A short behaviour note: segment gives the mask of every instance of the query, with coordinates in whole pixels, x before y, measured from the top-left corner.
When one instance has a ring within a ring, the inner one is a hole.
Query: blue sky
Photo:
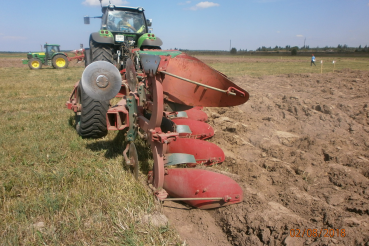
[[[230,44],[237,49],[254,50],[262,46],[303,46],[304,42],[311,47],[337,46],[339,44],[354,47],[369,45],[369,0],[212,0],[206,1],[166,0],[110,0],[113,4],[126,6],[143,7],[147,18],[153,19],[153,32],[163,40],[163,49],[177,48],[203,50],[229,50]],[[0,51],[39,51],[45,42],[60,44],[63,50],[69,50],[78,49],[81,43],[87,48],[90,33],[100,29],[100,19],[92,19],[90,25],[83,25],[83,15],[96,16],[101,15],[99,0],[0,0]]]

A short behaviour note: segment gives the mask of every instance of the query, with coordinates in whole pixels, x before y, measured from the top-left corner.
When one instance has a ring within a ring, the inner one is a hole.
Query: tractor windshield
[[[107,29],[111,31],[119,32],[134,33],[145,33],[146,29],[143,12],[139,12],[121,11],[113,10],[115,11],[109,11],[107,18]]]
[[[58,52],[60,52],[59,46],[55,45],[47,45],[46,50],[47,53],[52,54]]]

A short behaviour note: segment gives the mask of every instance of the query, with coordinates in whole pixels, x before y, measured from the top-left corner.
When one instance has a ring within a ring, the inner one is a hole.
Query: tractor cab
[[[148,32],[147,27],[145,21],[145,17],[143,12],[136,12],[114,9],[110,11],[106,11],[102,24],[102,29],[106,29],[112,32],[135,33],[142,34]]]
[[[54,44],[46,44],[44,45],[45,53],[45,54],[47,58],[47,60],[49,60],[53,57],[55,53],[59,53],[60,51],[60,45]]]
[[[146,20],[143,8],[125,7],[120,7],[113,5],[108,5],[110,6],[103,7],[102,10],[103,13],[101,25],[101,30],[106,30],[110,31],[115,39],[115,44],[119,44],[123,42],[127,42],[134,46],[137,44],[138,40],[143,34],[148,33],[148,27],[151,22]]]
[[[106,6],[102,6],[102,16],[94,17],[84,16],[84,24],[90,24],[90,18],[101,18],[101,26],[98,32],[91,33],[89,42],[90,48],[85,51],[86,66],[91,62],[103,60],[115,64],[119,70],[124,69],[126,65],[126,61],[135,49],[145,50],[150,49],[161,49],[160,47],[163,43],[160,38],[153,34],[149,28],[152,24],[151,20],[146,19],[143,7],[138,7],[116,6],[112,4]]]

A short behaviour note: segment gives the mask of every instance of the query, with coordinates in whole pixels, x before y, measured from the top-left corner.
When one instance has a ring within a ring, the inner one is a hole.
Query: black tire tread
[[[77,131],[80,136],[84,138],[100,138],[106,136],[108,132],[107,130],[106,115],[109,108],[109,101],[101,101],[95,100],[88,96],[84,91],[82,87],[81,82],[79,85],[81,105],[82,105],[81,114],[77,123],[78,124]]]
[[[87,67],[91,62],[91,55],[90,48],[86,48],[84,53],[85,57],[84,56],[85,63],[85,67]]]
[[[90,44],[91,60],[92,62],[97,61],[107,61],[113,64],[113,55],[111,50],[109,46],[105,44],[99,44],[92,40],[90,40]]]

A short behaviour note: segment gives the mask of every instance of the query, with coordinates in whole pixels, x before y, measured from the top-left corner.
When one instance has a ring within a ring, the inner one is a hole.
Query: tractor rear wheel
[[[113,64],[113,55],[111,50],[109,46],[105,44],[101,44],[96,42],[90,39],[91,62],[98,61],[107,61]]]
[[[36,58],[32,58],[28,61],[28,65],[30,69],[41,69],[42,67],[42,63],[40,59]]]
[[[85,67],[87,67],[91,62],[91,53],[89,48],[86,48],[84,52]]]
[[[66,56],[62,55],[57,55],[53,57],[52,62],[53,67],[57,69],[63,69],[68,67],[69,63],[68,58]]]
[[[106,136],[108,132],[107,129],[106,114],[108,110],[109,106],[109,101],[101,101],[95,100],[87,95],[83,89],[81,80],[78,87],[79,98],[80,102],[78,102],[82,105],[81,112],[76,114],[75,118],[76,122],[76,129],[78,134],[83,138],[100,138]]]
[[[88,96],[84,91],[80,81],[78,90],[79,92],[80,104],[83,106],[79,115],[76,114],[76,129],[79,135],[84,138],[100,138],[106,136],[108,131],[107,129],[106,114],[108,110],[110,105],[110,101],[102,101],[96,100]],[[110,48],[106,47],[102,44],[97,43],[90,39],[90,49],[85,51],[85,66],[89,65],[91,62],[98,61],[107,61],[111,63],[113,62],[113,57]]]

